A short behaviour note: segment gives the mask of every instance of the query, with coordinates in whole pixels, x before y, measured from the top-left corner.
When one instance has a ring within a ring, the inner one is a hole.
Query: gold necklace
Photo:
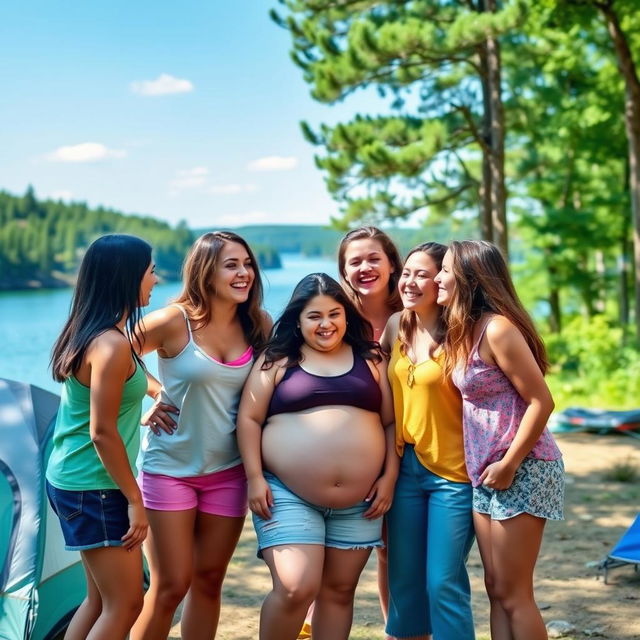
[[[416,369],[416,365],[411,361],[409,359],[409,363],[407,377],[407,387],[412,388],[415,382],[415,378],[414,374]]]

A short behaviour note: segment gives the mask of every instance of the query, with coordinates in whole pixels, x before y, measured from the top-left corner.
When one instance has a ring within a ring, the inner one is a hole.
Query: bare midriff
[[[265,469],[276,475],[294,493],[314,504],[331,508],[341,508],[351,506],[363,500],[381,472],[385,456],[385,442],[384,431],[378,414],[351,406],[331,405],[294,413],[284,413],[271,416],[265,425],[262,436],[262,454]]]

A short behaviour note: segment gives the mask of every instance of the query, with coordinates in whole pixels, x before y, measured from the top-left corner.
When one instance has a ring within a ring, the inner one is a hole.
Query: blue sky
[[[364,92],[335,107],[314,102],[298,68],[289,59],[290,35],[270,21],[268,12],[276,0],[184,0],[180,2],[135,0],[29,1],[1,3],[0,10],[0,188],[19,195],[32,183],[37,195],[104,205],[129,213],[150,214],[174,223],[184,218],[191,227],[270,223],[326,223],[339,209],[326,193],[322,175],[312,161],[317,150],[302,138],[298,122],[305,119],[314,125],[350,117],[356,110],[369,111],[377,98]]]

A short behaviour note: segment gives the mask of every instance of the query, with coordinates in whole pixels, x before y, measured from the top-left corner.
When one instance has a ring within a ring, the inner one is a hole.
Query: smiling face
[[[139,305],[142,307],[148,306],[150,302],[152,288],[157,284],[158,280],[155,270],[155,264],[152,260],[143,276],[140,287],[139,300]]]
[[[235,242],[225,242],[218,257],[215,272],[211,281],[215,298],[237,304],[241,304],[247,300],[255,277],[254,265],[245,247]]]
[[[416,251],[408,257],[402,270],[398,286],[404,308],[419,312],[425,310],[436,303],[438,288],[434,280],[438,271],[436,263],[431,256],[422,251]]]
[[[380,242],[370,237],[351,241],[345,249],[344,258],[344,278],[359,296],[388,296],[389,279],[393,271],[393,267]]]
[[[310,347],[318,351],[329,352],[341,347],[346,330],[346,315],[344,307],[332,297],[325,295],[317,295],[309,300],[299,316],[299,329],[305,343]]]
[[[448,249],[443,259],[442,268],[435,278],[435,281],[438,286],[437,303],[443,306],[448,306],[452,302],[456,287],[456,282],[453,270],[453,256]]]

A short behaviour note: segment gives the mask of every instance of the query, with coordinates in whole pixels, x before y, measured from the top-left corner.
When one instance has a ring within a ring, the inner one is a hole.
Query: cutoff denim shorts
[[[342,549],[364,549],[384,546],[381,539],[382,527],[382,518],[367,519],[362,516],[370,506],[369,502],[362,501],[351,507],[335,509],[327,508],[310,503],[291,491],[273,474],[266,472],[264,474],[273,494],[274,505],[271,509],[272,518],[267,521],[253,513],[253,521],[258,540],[258,556],[262,557],[261,551],[266,548],[279,545],[304,544],[311,544]]]
[[[56,488],[47,481],[46,488],[50,503],[60,522],[66,549],[80,551],[103,547],[122,546],[122,538],[129,529],[128,502],[120,490],[114,489],[72,491]]]
[[[561,459],[550,461],[526,458],[516,472],[512,485],[507,490],[495,490],[481,485],[473,488],[473,510],[480,513],[487,514],[494,520],[505,520],[524,513],[551,520],[564,520],[563,510],[564,500],[564,466]]]

